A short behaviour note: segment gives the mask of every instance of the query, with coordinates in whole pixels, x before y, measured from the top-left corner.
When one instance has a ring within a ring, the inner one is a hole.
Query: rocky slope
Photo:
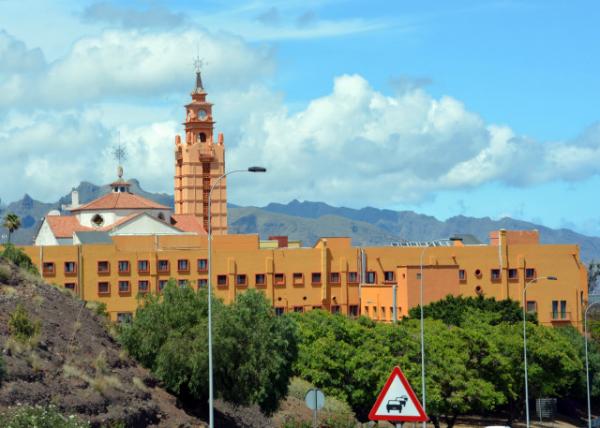
[[[187,414],[177,406],[175,398],[160,388],[150,374],[126,355],[105,328],[105,320],[84,306],[82,301],[53,286],[43,284],[40,279],[0,259],[0,347],[6,368],[6,375],[0,383],[0,410],[19,404],[56,405],[63,414],[76,415],[91,422],[93,426],[103,426],[120,420],[128,427],[193,427],[204,426],[200,420]],[[9,317],[21,304],[33,323],[39,323],[39,333],[26,342],[17,339],[14,333],[9,333]]]

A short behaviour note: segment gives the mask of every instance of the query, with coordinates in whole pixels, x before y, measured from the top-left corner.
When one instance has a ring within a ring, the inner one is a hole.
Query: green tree
[[[226,306],[220,301],[213,298],[213,332],[214,374],[216,394],[236,404],[257,403],[266,414],[270,413],[276,409],[281,398],[285,397],[291,372],[291,366],[296,354],[296,341],[293,328],[288,320],[275,317],[269,303],[261,293],[253,290],[240,294],[232,305]],[[178,287],[172,279],[163,291],[162,296],[150,295],[146,296],[132,323],[124,325],[119,338],[132,355],[164,382],[166,387],[184,399],[192,399],[204,403],[208,397],[207,291],[203,289],[197,292],[188,287]]]
[[[468,314],[471,310],[476,310],[483,311],[487,313],[493,313],[498,315],[489,321],[496,324],[502,322],[518,322],[522,320],[522,309],[519,302],[510,299],[497,301],[493,298],[486,298],[482,296],[472,297],[455,296],[449,295],[444,299],[431,303],[423,308],[424,316],[443,321],[446,325],[461,325]],[[415,319],[420,318],[420,306],[409,309],[409,318]],[[533,314],[527,314],[527,320],[537,323],[537,317]]]
[[[600,279],[600,262],[592,260],[588,266],[588,293],[594,292],[597,286]]]
[[[215,330],[216,343],[215,352],[215,361],[219,361],[215,379],[221,394],[225,400],[240,404],[257,403],[263,412],[270,414],[278,408],[278,404],[287,394],[289,381],[292,376],[292,365],[297,357],[297,341],[294,326],[288,317],[276,317],[269,301],[258,290],[250,290],[238,295],[234,303],[221,312],[221,316],[216,319]]]
[[[15,214],[13,213],[7,213],[3,221],[2,226],[7,229],[9,233],[8,236],[8,243],[10,243],[12,234],[14,232],[20,228],[21,224],[20,218]]]

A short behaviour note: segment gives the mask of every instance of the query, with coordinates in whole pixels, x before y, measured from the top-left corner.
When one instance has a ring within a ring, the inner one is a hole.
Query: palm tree
[[[13,232],[20,228],[21,224],[20,218],[17,215],[13,213],[8,213],[4,218],[2,225],[4,228],[8,229],[9,234],[8,237],[8,243],[12,242],[11,241],[11,236]]]

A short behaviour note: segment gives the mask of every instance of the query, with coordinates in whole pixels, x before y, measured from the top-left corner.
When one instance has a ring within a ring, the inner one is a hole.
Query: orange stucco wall
[[[510,298],[521,302],[523,288],[528,280],[526,274],[530,268],[538,278],[550,275],[557,276],[557,281],[541,280],[528,288],[527,299],[535,303],[540,322],[549,325],[571,324],[580,327],[582,302],[587,301],[587,273],[580,259],[577,245],[510,245],[504,242],[499,246],[403,247],[352,247],[349,238],[322,238],[314,248],[294,248],[260,249],[258,235],[224,235],[213,237],[213,284],[216,295],[228,303],[249,287],[261,289],[279,311],[308,310],[316,307],[348,314],[360,313],[382,321],[391,321],[392,293],[393,285],[398,287],[399,316],[405,315],[410,307],[418,305],[420,282],[418,275],[422,258],[425,303],[444,298],[447,294],[472,296],[479,294],[498,299]],[[186,280],[196,289],[199,279],[206,279],[208,274],[197,270],[197,259],[207,259],[207,238],[203,236],[122,236],[113,238],[113,244],[23,248],[41,269],[45,261],[55,263],[55,273],[46,275],[46,280],[62,286],[75,283],[77,292],[83,299],[105,302],[113,320],[122,312],[134,313],[137,306],[138,281],[149,280],[151,292],[156,292],[159,281],[171,278]],[[359,282],[349,283],[349,274],[355,272],[360,277],[363,270],[361,252],[366,263],[364,270],[374,281],[370,285],[365,275]],[[77,273],[65,275],[64,263],[68,261],[77,262]],[[149,273],[137,273],[138,260],[149,260]],[[98,295],[98,282],[109,282],[110,295]],[[130,261],[130,273],[119,273],[117,267],[120,260]],[[566,311],[558,314],[553,310],[553,301],[566,301]],[[130,281],[130,293],[118,293],[118,281]],[[98,274],[98,261],[109,261],[109,274]],[[157,271],[158,260],[169,260],[169,272]],[[189,260],[189,271],[181,272],[177,270],[178,260]],[[255,274],[265,274],[265,285],[256,285]],[[226,275],[227,283],[222,286],[217,285],[217,275]],[[237,275],[246,275],[246,284],[236,284]],[[365,306],[378,306],[377,315],[371,310],[365,311]],[[313,273],[320,276],[320,283],[312,283]],[[284,278],[282,283],[275,283],[277,278]],[[495,270],[498,278],[492,278]]]

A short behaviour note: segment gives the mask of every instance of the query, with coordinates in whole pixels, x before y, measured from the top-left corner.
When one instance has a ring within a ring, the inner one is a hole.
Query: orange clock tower
[[[192,101],[186,105],[185,139],[184,143],[178,134],[175,138],[175,182],[174,186],[175,214],[194,215],[202,222],[204,229],[208,232],[208,216],[209,194],[211,187],[220,176],[224,174],[225,168],[223,134],[219,133],[217,142],[214,138],[214,122],[212,112],[212,104],[206,100],[207,94],[203,87],[199,67],[196,68],[196,88],[191,92]],[[227,234],[227,211],[226,180],[224,177],[212,192],[211,211],[211,226],[213,235]]]

